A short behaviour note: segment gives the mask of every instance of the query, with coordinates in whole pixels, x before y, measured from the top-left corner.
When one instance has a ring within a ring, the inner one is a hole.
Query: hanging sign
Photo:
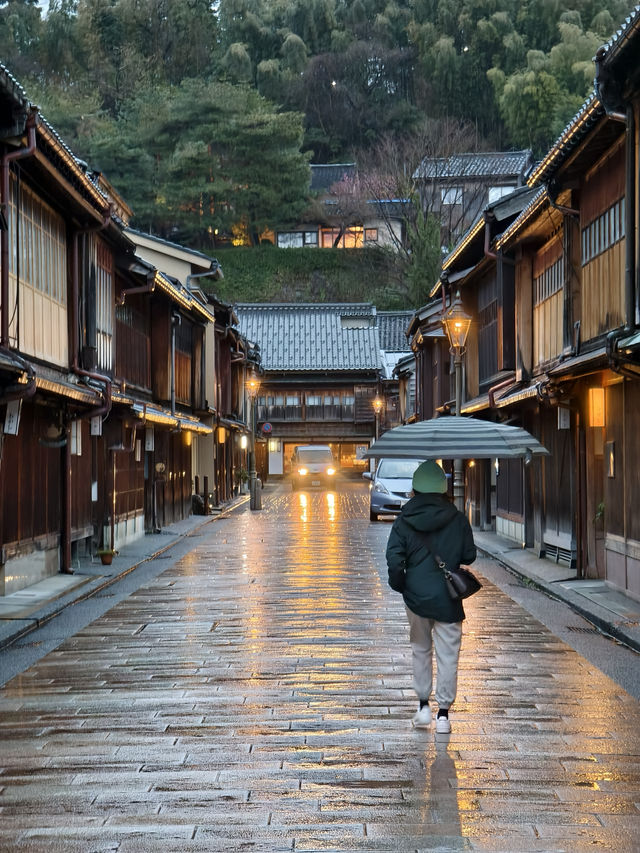
[[[19,429],[22,399],[16,399],[18,400],[9,401],[7,405],[4,426],[4,433],[8,435],[18,435]]]

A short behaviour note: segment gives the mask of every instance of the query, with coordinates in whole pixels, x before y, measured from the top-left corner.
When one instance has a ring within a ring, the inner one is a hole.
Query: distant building
[[[374,439],[376,423],[373,400],[384,393],[385,383],[394,384],[392,369],[386,365],[386,348],[392,346],[403,355],[409,350],[404,330],[412,316],[411,312],[378,312],[371,303],[330,304],[244,304],[235,305],[240,332],[259,346],[263,373],[262,386],[257,398],[258,431],[264,433],[268,475],[288,474],[292,452],[296,445],[309,443],[330,444],[344,472],[366,470],[368,463],[360,457]],[[381,413],[382,423],[387,409],[395,418],[396,404],[393,400]]]
[[[359,189],[356,163],[311,165],[311,192],[318,202],[312,209],[312,216],[291,230],[280,230],[267,235],[279,248],[359,248],[375,245],[394,247],[403,241],[403,202],[396,199],[371,199],[363,197]]]
[[[526,177],[533,164],[532,151],[526,149],[519,151],[466,153],[454,154],[448,157],[425,157],[415,171],[413,175],[421,200],[423,211],[432,213],[441,220],[442,246],[451,247],[477,218],[483,209],[526,183]]]

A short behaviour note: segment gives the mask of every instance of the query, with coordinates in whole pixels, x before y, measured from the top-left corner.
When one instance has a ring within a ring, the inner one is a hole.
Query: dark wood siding
[[[1,489],[4,515],[3,544],[22,542],[60,532],[62,497],[62,449],[58,447],[45,447],[40,443],[54,414],[53,410],[23,404],[19,434],[15,436],[6,435],[3,440]]]
[[[192,396],[193,380],[192,372],[193,350],[193,326],[182,317],[182,322],[175,327],[175,391],[176,401],[188,406],[192,405]]]
[[[496,494],[497,508],[502,514],[512,518],[521,519],[523,515],[523,463],[521,459],[500,459],[499,464],[499,473],[496,480]]]
[[[148,306],[141,310],[128,303],[122,306],[118,306],[116,310],[116,375],[128,383],[144,389],[150,389],[151,385],[150,358],[150,323]]]

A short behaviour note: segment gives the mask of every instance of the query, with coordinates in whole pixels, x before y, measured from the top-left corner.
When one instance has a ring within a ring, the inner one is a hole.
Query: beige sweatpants
[[[433,649],[434,645],[437,668],[437,676],[435,698],[439,708],[448,709],[455,699],[457,690],[457,674],[462,635],[462,623],[445,623],[422,617],[414,613],[405,605],[410,629],[410,641],[412,652],[413,686],[419,700],[429,700],[431,694],[433,681]]]

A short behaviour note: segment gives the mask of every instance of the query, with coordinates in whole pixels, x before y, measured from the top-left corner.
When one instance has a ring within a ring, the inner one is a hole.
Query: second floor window
[[[558,259],[539,275],[534,278],[534,296],[536,305],[541,303],[562,289],[564,283],[565,273],[565,264],[564,255],[561,255]]]
[[[96,288],[96,319],[98,364],[100,368],[109,372],[113,366],[113,353],[112,349],[114,318],[113,257],[105,244],[98,239],[95,244],[95,255],[90,264],[95,266]]]
[[[66,234],[64,220],[23,183],[18,184],[16,177],[12,175],[9,220],[9,242],[10,248],[9,267],[10,279],[15,287],[16,280],[42,293],[60,305],[66,305],[67,264],[66,259]]]
[[[355,399],[353,394],[341,392],[329,392],[319,393],[309,392],[304,395],[304,418],[309,421],[332,420],[353,420]],[[275,393],[268,395],[262,395],[257,398],[257,417],[259,421],[303,420],[302,394],[285,394]]]
[[[582,262],[583,266],[610,248],[625,237],[625,201],[624,196],[582,229],[581,240]]]
[[[445,187],[441,189],[441,205],[462,205],[463,201],[463,191],[462,187]]]
[[[482,282],[478,290],[478,345],[479,379],[482,382],[492,377],[497,371],[498,365],[497,346],[498,324],[498,305],[495,279],[490,279]]]

